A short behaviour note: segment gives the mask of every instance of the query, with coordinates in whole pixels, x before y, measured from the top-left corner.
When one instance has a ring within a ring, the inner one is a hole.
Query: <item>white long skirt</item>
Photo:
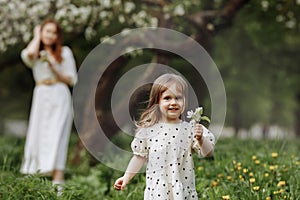
[[[65,169],[67,155],[68,145],[72,122],[72,116],[71,95],[68,87],[63,82],[51,85],[39,85],[34,88],[32,104],[24,152],[24,160],[21,167],[21,173],[28,174],[33,174],[37,173],[46,174],[51,173],[54,169],[63,170]]]

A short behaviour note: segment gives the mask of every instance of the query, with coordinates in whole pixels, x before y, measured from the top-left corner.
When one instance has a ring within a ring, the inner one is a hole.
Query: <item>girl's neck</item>
[[[158,121],[161,123],[168,124],[178,124],[182,122],[183,121],[179,119],[175,121],[168,121],[162,120]]]

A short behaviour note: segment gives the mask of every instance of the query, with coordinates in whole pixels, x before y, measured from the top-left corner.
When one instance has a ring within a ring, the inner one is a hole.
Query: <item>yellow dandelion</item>
[[[240,166],[238,166],[237,169],[239,171],[243,168]]]
[[[268,167],[270,168],[269,169],[272,171],[276,168],[272,165]]]
[[[231,176],[227,176],[227,180],[232,180],[232,177]]]
[[[236,162],[236,161],[234,160],[232,161],[235,166]]]
[[[279,181],[277,185],[279,187],[287,185],[286,184],[286,182],[284,181]]]
[[[300,162],[298,161],[296,161],[295,164],[296,165],[298,165],[296,166],[300,165]]]
[[[218,183],[217,181],[213,181],[212,184],[213,187],[215,187],[219,184]]]
[[[283,167],[283,171],[286,172],[288,171],[288,167],[285,165],[281,166]]]
[[[225,200],[229,200],[230,198],[230,196],[229,195],[226,195],[222,196],[222,199]]]
[[[267,163],[264,163],[263,166],[266,167],[267,167]]]
[[[249,176],[253,177],[254,175],[252,171],[251,173],[250,171]]]
[[[218,173],[218,178],[222,178],[223,176],[223,174],[221,172],[219,175]]]
[[[244,181],[244,177],[241,175],[239,175],[239,177],[240,181]]]
[[[284,189],[280,189],[278,192],[280,193],[284,193],[285,190]]]
[[[272,158],[277,158],[278,157],[278,153],[274,152],[272,153],[271,154]]]
[[[265,177],[269,177],[269,173],[265,173],[264,175]]]
[[[273,193],[274,195],[282,193],[284,193],[285,190],[283,189],[278,190],[280,191],[274,191]]]
[[[258,186],[254,186],[253,189],[255,191],[257,191],[261,188]]]
[[[258,164],[256,165],[260,164],[260,160],[255,160],[255,164]]]
[[[271,200],[271,197],[268,196],[267,198],[266,196],[266,200]]]
[[[202,165],[201,167],[200,165],[197,169],[199,170],[197,171],[202,171],[203,169]]]
[[[244,173],[247,173],[248,171],[247,167],[246,169],[245,167],[243,170]]]
[[[242,165],[239,161],[237,164],[237,166],[241,166]]]
[[[254,154],[252,157],[252,160],[256,160],[257,158]]]
[[[255,182],[255,178],[250,178],[249,181],[250,183],[254,183]]]

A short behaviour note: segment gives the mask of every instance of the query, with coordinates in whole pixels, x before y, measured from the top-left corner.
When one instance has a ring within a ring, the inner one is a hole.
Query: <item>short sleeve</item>
[[[26,49],[23,49],[21,52],[21,58],[23,62],[24,62],[27,67],[32,68],[34,66],[35,62],[35,61],[30,59],[28,55],[28,53]]]
[[[215,145],[215,138],[212,132],[207,129],[207,128],[202,125],[203,131],[203,137],[207,139],[208,141],[214,145]],[[198,156],[200,157],[204,157],[203,152],[202,152],[198,141],[196,140],[198,139],[193,138],[192,150],[193,149],[196,153],[197,151]]]
[[[64,74],[72,79],[72,85],[75,85],[77,81],[77,73],[75,60],[72,52],[70,48],[66,46],[64,46],[63,49],[63,57],[64,59],[62,63],[64,70]]]
[[[143,130],[139,130],[136,135],[131,144],[131,148],[133,152],[134,155],[138,155],[146,158],[148,157],[148,153],[147,138],[142,135],[144,135]]]

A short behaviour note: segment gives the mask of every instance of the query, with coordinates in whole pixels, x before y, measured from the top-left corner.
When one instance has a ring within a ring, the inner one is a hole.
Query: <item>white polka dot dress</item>
[[[198,143],[193,136],[193,125],[187,122],[181,122],[176,124],[163,123],[159,123],[147,128],[141,128],[137,133],[131,145],[134,154],[146,157],[148,160],[146,171],[146,186],[144,194],[144,200],[189,200],[198,199],[195,184],[194,165],[192,157],[192,149],[201,154]],[[214,143],[214,136],[204,128],[204,137],[209,136],[210,141]]]

